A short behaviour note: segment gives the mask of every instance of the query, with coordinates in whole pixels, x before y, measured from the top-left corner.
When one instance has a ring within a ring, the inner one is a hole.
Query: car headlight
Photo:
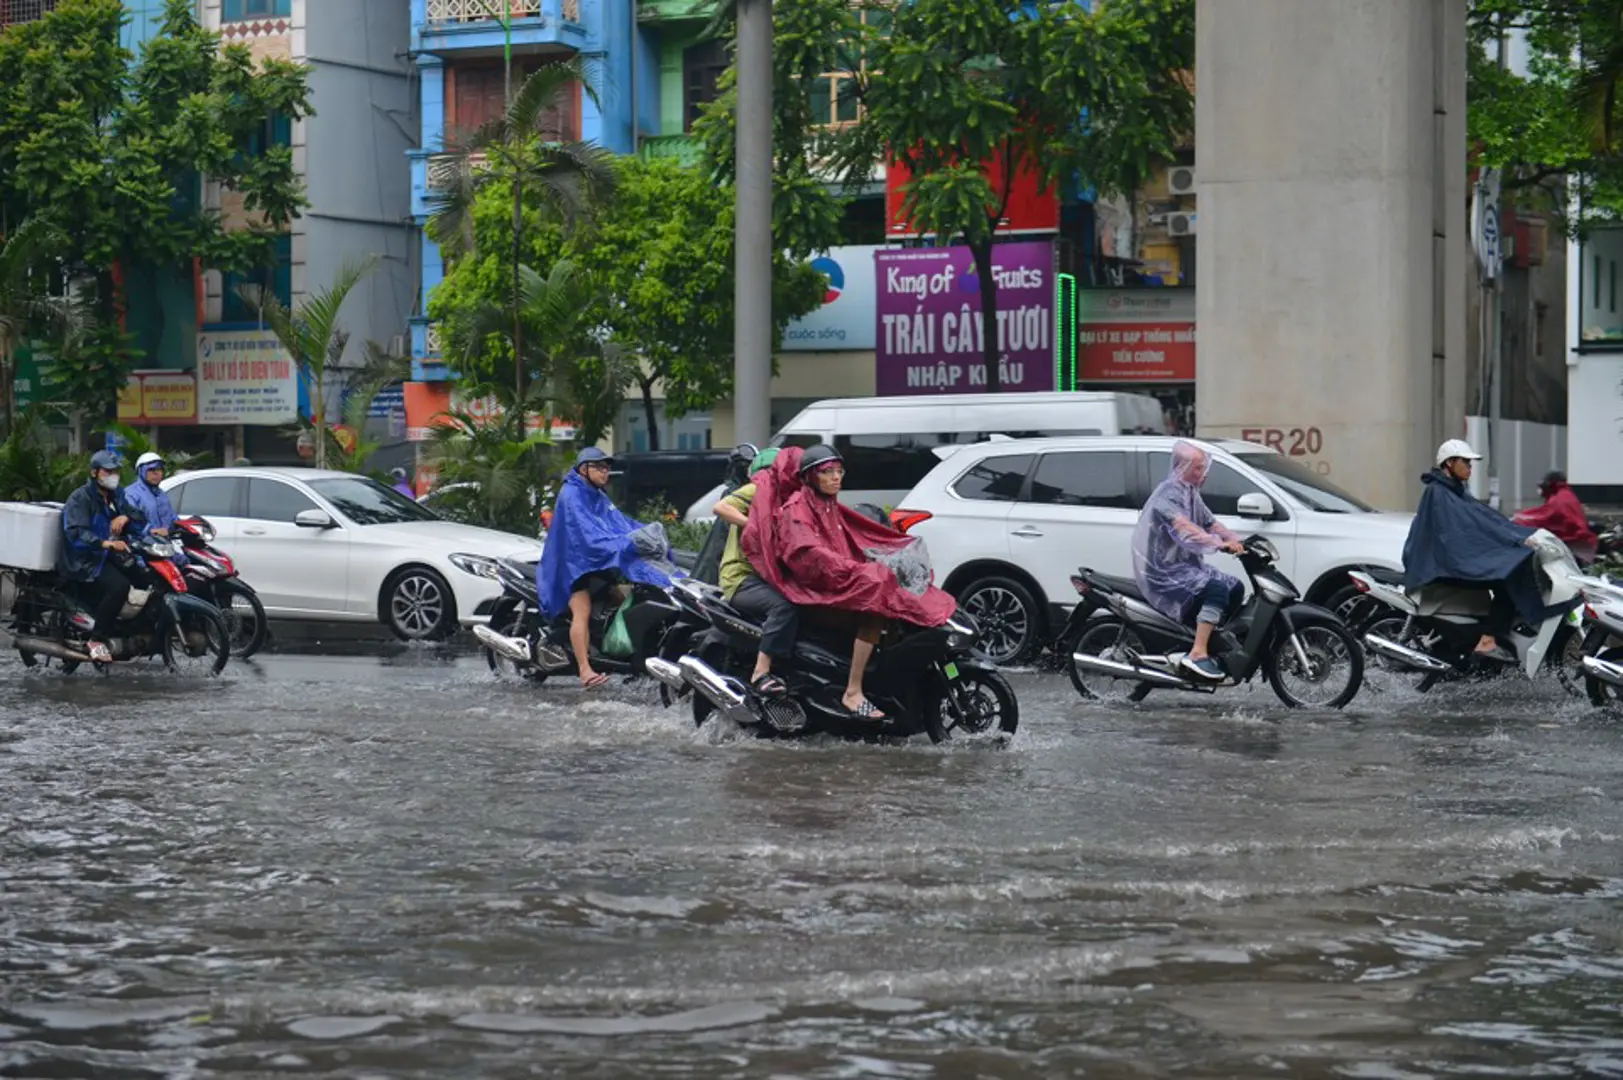
[[[462,553],[448,555],[448,560],[458,569],[475,576],[483,577],[495,581],[500,579],[498,560],[481,555]]]

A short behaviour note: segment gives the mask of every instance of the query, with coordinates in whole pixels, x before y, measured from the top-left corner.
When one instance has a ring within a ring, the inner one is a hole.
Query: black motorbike
[[[1065,639],[1075,641],[1069,665],[1074,685],[1085,698],[1110,697],[1096,683],[1126,682],[1128,700],[1139,701],[1156,688],[1205,693],[1251,680],[1261,671],[1281,701],[1290,707],[1342,708],[1356,696],[1363,682],[1364,654],[1353,634],[1334,612],[1302,601],[1294,585],[1274,568],[1279,556],[1272,543],[1259,535],[1245,539],[1239,559],[1252,584],[1252,596],[1211,633],[1210,654],[1224,672],[1221,680],[1205,680],[1185,671],[1181,662],[1194,640],[1194,628],[1167,617],[1147,603],[1134,581],[1081,569],[1072,582],[1086,602],[1073,611]],[[1112,614],[1089,618],[1102,607]]]
[[[746,730],[767,737],[797,736],[821,732],[856,738],[909,737],[923,732],[938,743],[958,734],[1011,736],[1018,727],[1018,703],[1010,683],[978,647],[979,632],[970,616],[959,611],[940,627],[898,626],[880,642],[864,680],[866,694],[886,715],[882,721],[852,717],[841,702],[850,669],[851,637],[804,627],[791,660],[773,667],[788,689],[783,695],[760,696],[745,681],[755,662],[762,631],[759,625],[729,605],[714,586],[688,579],[673,586],[672,595],[688,612],[705,617],[710,627],[686,656],[666,654],[647,661],[647,670],[681,698],[691,693],[694,722],[700,726],[717,711]]]
[[[178,518],[172,531],[173,537],[187,558],[183,571],[191,593],[214,604],[225,619],[231,638],[232,655],[241,660],[248,659],[261,649],[268,638],[268,621],[264,607],[255,590],[242,579],[232,559],[224,552],[212,545],[217,533],[211,523],[200,515]]]
[[[115,662],[159,655],[170,670],[218,675],[230,656],[230,636],[220,611],[210,602],[190,594],[184,577],[172,560],[178,549],[172,541],[147,536],[126,538],[130,551],[106,553],[133,585],[107,646]],[[84,585],[64,581],[53,571],[19,571],[12,627],[15,646],[24,665],[31,668],[54,660],[68,674],[84,663],[93,663],[89,653],[95,623]]]

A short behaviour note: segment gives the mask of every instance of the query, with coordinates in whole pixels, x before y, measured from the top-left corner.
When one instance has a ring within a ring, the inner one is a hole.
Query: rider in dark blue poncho
[[[620,584],[622,580],[662,586],[670,584],[668,576],[647,562],[635,535],[647,527],[617,510],[605,492],[613,460],[597,447],[587,447],[580,452],[560,491],[537,571],[537,587],[544,616],[554,620],[567,611],[571,616],[570,639],[584,687],[600,687],[608,678],[591,667],[588,654],[589,626],[593,598]]]

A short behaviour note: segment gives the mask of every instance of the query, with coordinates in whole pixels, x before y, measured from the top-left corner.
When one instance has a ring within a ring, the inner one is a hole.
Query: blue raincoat
[[[129,503],[141,512],[145,519],[147,529],[172,529],[177,517],[171,501],[167,493],[146,483],[144,479],[138,479],[136,483],[124,488],[124,494]]]
[[[618,510],[605,492],[594,487],[577,472],[571,471],[566,477],[559,494],[536,574],[537,587],[543,612],[551,620],[567,611],[572,585],[583,576],[598,571],[617,570],[630,581],[659,586],[669,586],[671,578],[641,557],[632,536],[646,527]]]
[[[1433,582],[1497,585],[1505,589],[1521,617],[1537,626],[1547,615],[1536,573],[1534,551],[1525,544],[1535,530],[1516,524],[1470,496],[1462,483],[1439,468],[1421,477],[1425,487],[1403,549],[1405,590],[1412,593]]]

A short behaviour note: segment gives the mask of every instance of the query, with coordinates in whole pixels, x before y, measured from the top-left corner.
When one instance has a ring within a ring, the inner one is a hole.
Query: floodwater
[[[636,685],[586,697],[570,685],[498,685],[477,658],[398,648],[383,655],[268,657],[203,683],[132,668],[111,677],[25,673],[8,652],[0,668],[0,1075],[38,1077],[900,1077],[1623,1077],[1623,724],[1547,686],[1442,689],[1428,696],[1369,695],[1346,715],[1287,715],[1264,688],[1195,703],[1159,694],[1128,710],[1082,705],[1063,676],[1018,674],[1023,727],[1009,746],[772,745],[700,730]]]

